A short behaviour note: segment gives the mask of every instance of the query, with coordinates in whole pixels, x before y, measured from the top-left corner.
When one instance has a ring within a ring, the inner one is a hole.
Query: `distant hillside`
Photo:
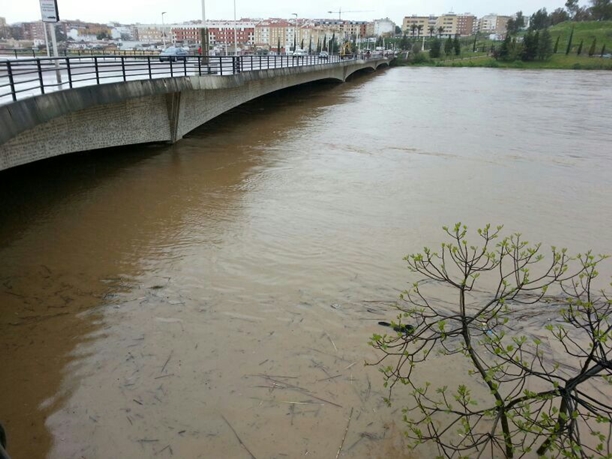
[[[601,51],[603,44],[606,44],[606,53],[612,53],[612,21],[607,21],[571,22],[567,21],[556,25],[549,29],[551,33],[554,43],[559,35],[561,35],[558,52],[560,53],[565,51],[572,27],[574,27],[573,47],[575,50],[583,39],[584,41],[583,52],[587,52],[594,38],[597,38],[597,54]]]

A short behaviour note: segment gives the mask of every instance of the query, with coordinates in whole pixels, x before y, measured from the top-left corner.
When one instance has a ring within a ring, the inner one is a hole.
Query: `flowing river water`
[[[0,350],[2,357],[0,420],[6,425],[13,459],[51,458],[246,457],[268,458],[335,457],[342,443],[342,457],[371,458],[429,457],[427,448],[407,454],[402,436],[402,395],[387,408],[381,374],[364,364],[378,356],[367,344],[372,333],[382,332],[376,321],[394,319],[393,303],[412,278],[401,258],[443,240],[442,226],[460,221],[474,229],[488,222],[505,225],[506,232],[521,231],[531,240],[582,250],[612,253],[612,73],[398,68],[358,77],[343,85],[321,84],[291,89],[254,101],[202,126],[175,145],[137,146],[73,155],[0,173]],[[434,360],[422,371],[424,379],[453,382],[467,369],[461,361]]]

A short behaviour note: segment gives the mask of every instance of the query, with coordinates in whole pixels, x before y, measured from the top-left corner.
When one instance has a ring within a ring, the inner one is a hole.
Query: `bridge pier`
[[[166,94],[166,102],[170,134],[170,143],[175,143],[183,137],[179,133],[179,129],[181,101],[181,92],[175,92]]]

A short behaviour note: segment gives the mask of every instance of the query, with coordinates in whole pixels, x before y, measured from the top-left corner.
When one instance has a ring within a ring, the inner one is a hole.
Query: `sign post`
[[[61,85],[62,81],[61,72],[59,67],[57,43],[54,23],[55,24],[60,20],[58,8],[57,4],[57,0],[40,0],[41,14],[43,23],[48,23],[48,27],[53,48],[53,55],[56,59],[55,60],[56,75],[57,83]],[[47,51],[48,49],[48,42],[47,40]]]

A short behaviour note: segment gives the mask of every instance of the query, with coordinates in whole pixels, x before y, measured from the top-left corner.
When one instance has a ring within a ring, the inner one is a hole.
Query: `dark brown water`
[[[410,279],[401,257],[442,240],[441,225],[462,221],[474,228],[489,222],[522,232],[531,240],[569,247],[574,251],[612,252],[612,130],[612,74],[591,72],[531,72],[466,69],[394,69],[340,84],[296,88],[244,106],[204,126],[173,146],[140,146],[72,156],[0,173],[0,351],[2,355],[0,418],[8,428],[13,458],[192,457],[249,457],[237,435],[256,457],[336,457],[352,408],[353,414],[342,452],[345,457],[402,457],[400,400],[389,409],[382,402],[382,381],[376,369],[362,365],[376,356],[366,345],[379,320],[395,316],[390,306]],[[436,361],[423,377],[440,380],[462,371],[461,363]]]

